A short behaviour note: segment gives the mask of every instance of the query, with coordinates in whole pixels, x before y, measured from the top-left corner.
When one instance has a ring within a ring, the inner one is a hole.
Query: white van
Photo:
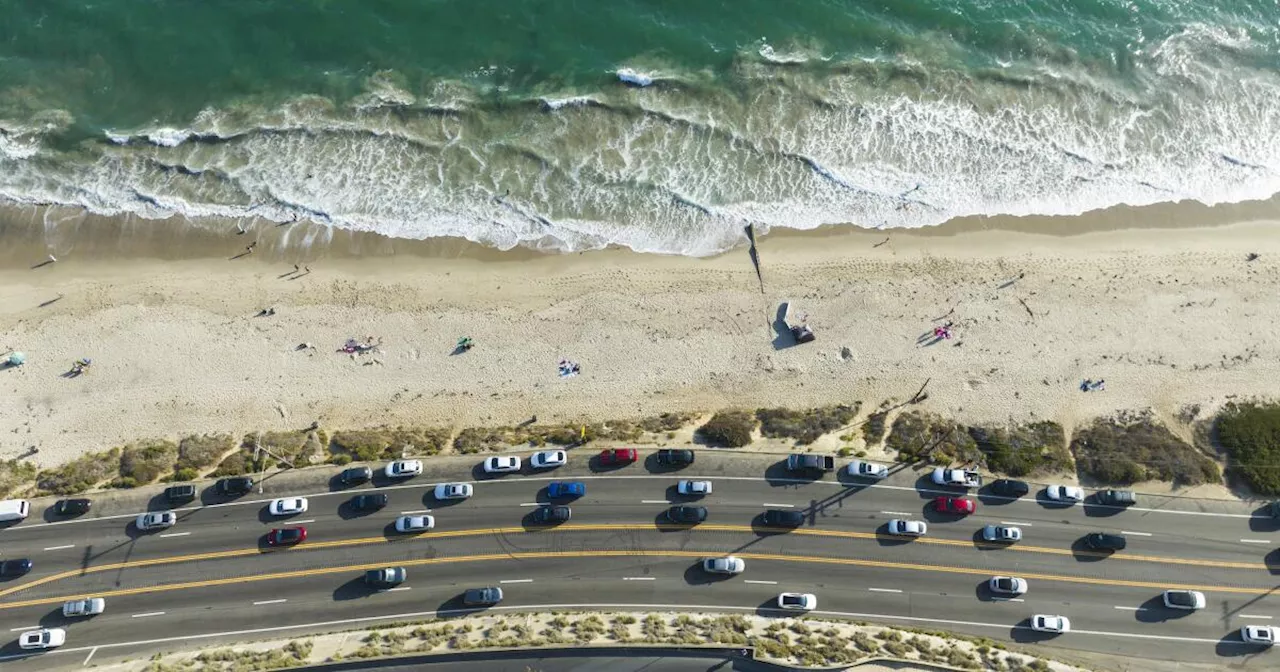
[[[18,500],[6,500],[0,501],[0,522],[17,521],[23,520],[28,516],[30,508],[30,503],[26,500],[16,499]]]

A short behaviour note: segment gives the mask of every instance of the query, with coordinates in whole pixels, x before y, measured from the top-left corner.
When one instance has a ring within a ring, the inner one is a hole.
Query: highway
[[[428,473],[406,481],[339,490],[331,479],[338,468],[291,471],[266,479],[262,492],[227,501],[208,499],[178,510],[179,524],[158,533],[140,533],[129,523],[141,510],[164,508],[151,491],[96,494],[93,514],[66,522],[40,515],[53,501],[34,501],[32,518],[0,532],[2,557],[31,557],[37,565],[30,575],[0,585],[0,625],[15,634],[23,628],[58,624],[68,628],[68,645],[35,661],[14,658],[14,670],[75,662],[93,650],[97,663],[180,646],[180,637],[222,642],[269,636],[262,628],[291,628],[286,636],[389,618],[429,617],[434,611],[456,612],[458,594],[467,587],[504,583],[507,597],[499,609],[588,607],[705,609],[773,613],[767,606],[781,590],[812,592],[819,596],[819,614],[952,630],[999,639],[1132,657],[1261,666],[1275,665],[1274,654],[1241,644],[1236,631],[1244,624],[1280,625],[1280,599],[1272,596],[1280,576],[1280,531],[1251,506],[1230,502],[1147,496],[1128,511],[1097,506],[1054,507],[1035,493],[1015,502],[978,492],[978,512],[967,517],[940,515],[930,507],[933,496],[958,492],[937,487],[914,471],[899,468],[886,482],[870,483],[835,475],[812,481],[785,473],[774,456],[701,452],[695,466],[660,474],[652,461],[604,471],[584,454],[554,472],[486,478],[471,458],[428,459]],[[583,479],[588,495],[573,504],[573,520],[556,528],[539,528],[529,520],[551,480]],[[63,600],[80,595],[106,596],[106,614],[66,625],[56,612]],[[399,591],[369,592],[358,581],[364,568],[406,566],[410,579]],[[1180,587],[1206,592],[1208,608],[1194,613],[1171,613],[1158,602],[1161,590]],[[743,575],[714,581],[694,568],[700,558],[730,553],[746,559]],[[1074,633],[1046,640],[1024,626],[1032,613],[1058,613],[1072,618]],[[688,501],[709,507],[708,522],[692,528],[668,525],[661,517],[668,505]],[[1078,539],[1090,531],[1125,532],[1128,549],[1109,557],[1082,549]],[[295,549],[268,549],[262,541],[267,530],[287,524],[305,524],[310,538]],[[757,517],[766,507],[804,511],[807,523],[793,532],[762,527]],[[994,574],[1024,576],[1031,589],[1015,601],[989,595],[983,585]],[[976,531],[990,523],[1019,525],[1025,540],[1009,547],[981,543]],[[887,536],[882,528],[891,517],[928,520],[929,536],[911,541]],[[437,529],[420,535],[399,535],[389,526],[397,515],[430,511]],[[436,482],[474,481],[475,497],[457,503],[437,502],[430,493]],[[280,520],[266,514],[266,503],[283,495],[308,496],[309,511]],[[382,511],[357,516],[346,503],[354,494],[385,491],[391,502]],[[701,500],[681,498],[673,486],[682,477],[712,480],[715,492]],[[0,656],[21,656],[12,644]]]

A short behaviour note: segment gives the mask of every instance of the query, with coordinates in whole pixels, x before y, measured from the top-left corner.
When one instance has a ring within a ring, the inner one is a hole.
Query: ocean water
[[[1194,199],[1209,204],[1267,198],[1280,191],[1280,0],[339,0],[0,0],[0,199],[21,203],[73,205],[106,214],[262,217],[283,222],[304,219],[407,238],[459,236],[497,247],[574,251],[616,244],[647,252],[705,256],[741,243],[743,224],[804,229],[830,224],[878,228],[931,226],[964,215],[1074,214],[1115,205]]]

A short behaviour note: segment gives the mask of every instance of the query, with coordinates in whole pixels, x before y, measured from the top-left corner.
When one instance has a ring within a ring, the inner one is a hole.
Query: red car
[[[303,542],[307,537],[307,531],[305,527],[291,527],[287,528],[272,529],[267,538],[267,544],[270,546],[282,546],[293,545]]]
[[[602,451],[599,455],[599,463],[603,466],[618,466],[628,464],[635,462],[638,458],[637,449],[632,449],[620,448],[616,449]]]
[[[976,509],[975,503],[972,499],[941,496],[934,500],[935,507],[939,512],[957,514],[972,514]]]

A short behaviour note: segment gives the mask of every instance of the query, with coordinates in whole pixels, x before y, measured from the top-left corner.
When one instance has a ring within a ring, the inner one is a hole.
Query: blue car
[[[548,486],[548,496],[553,499],[566,498],[576,498],[584,496],[586,491],[585,484],[581,482],[560,482],[551,482]]]

